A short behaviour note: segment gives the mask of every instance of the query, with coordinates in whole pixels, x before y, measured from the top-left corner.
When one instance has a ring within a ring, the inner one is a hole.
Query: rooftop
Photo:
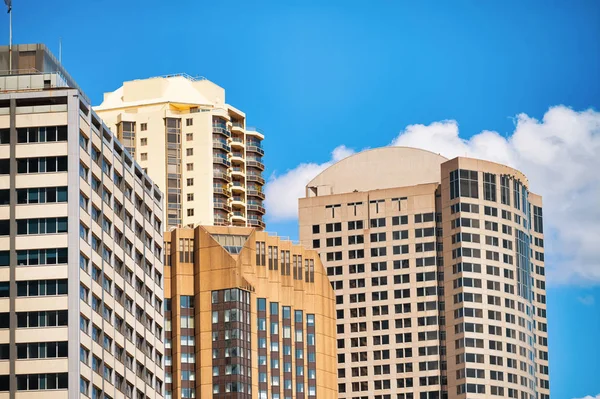
[[[306,196],[311,197],[323,195],[338,194],[360,191],[367,191],[390,188],[410,186],[428,183],[440,183],[440,165],[448,160],[439,154],[416,148],[391,146],[367,150],[357,153],[345,158],[330,166],[310,181],[306,187]]]
[[[56,81],[56,86],[44,87],[44,88],[68,87],[77,89],[86,102],[90,103],[89,99],[59,61],[44,44],[19,44],[12,46],[12,68],[9,64],[9,46],[0,46],[0,77],[6,77],[16,75],[38,75],[55,74],[61,78]],[[33,89],[17,79],[15,79],[14,89],[11,85],[12,90],[22,90]],[[7,87],[2,90],[8,91]]]
[[[168,103],[192,106],[201,106],[222,108],[225,103],[225,93],[224,89],[203,77],[193,77],[184,73],[175,74],[127,81],[120,87],[114,91],[105,93],[103,101],[99,106],[94,107],[96,111],[103,111],[155,105]]]

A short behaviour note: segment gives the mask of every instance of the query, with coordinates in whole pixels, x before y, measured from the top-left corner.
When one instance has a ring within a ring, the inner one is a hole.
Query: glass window
[[[192,296],[180,296],[181,308],[194,308],[194,297]]]
[[[257,310],[260,311],[266,311],[266,299],[262,298],[258,298],[257,301]]]

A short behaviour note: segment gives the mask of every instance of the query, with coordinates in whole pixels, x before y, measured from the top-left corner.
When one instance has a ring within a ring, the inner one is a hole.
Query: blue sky
[[[74,1],[42,2],[31,0],[14,0],[14,43],[45,42],[57,55],[59,36],[63,42],[63,63],[96,106],[101,101],[103,92],[115,90],[125,80],[182,72],[204,76],[226,88],[228,102],[248,113],[248,123],[264,129],[268,175],[275,180],[307,163],[321,166],[331,160],[331,152],[340,145],[355,150],[389,144],[409,125],[455,120],[460,127],[460,137],[465,140],[485,130],[494,130],[501,136],[512,137],[518,113],[541,119],[551,106],[564,105],[576,111],[600,108],[600,3],[595,1],[506,1],[488,2],[466,1],[378,1],[366,2],[344,1],[213,2],[191,1],[166,2],[150,1]],[[600,341],[600,279],[593,273],[569,283],[553,282],[548,289],[551,385],[553,399],[568,399],[600,394]],[[294,218],[269,218],[268,229],[296,239],[298,227]],[[564,260],[559,230],[546,262],[559,270]],[[600,263],[600,254],[592,249],[578,276],[585,276],[587,264]],[[0,13],[0,32],[7,32],[8,17]],[[595,196],[596,191],[581,186],[578,190]]]

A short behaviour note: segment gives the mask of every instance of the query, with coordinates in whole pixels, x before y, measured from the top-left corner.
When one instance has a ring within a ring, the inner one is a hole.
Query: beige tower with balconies
[[[264,228],[263,186],[265,182],[262,173],[264,169],[262,142],[264,136],[259,130],[247,126],[245,114],[225,102],[225,90],[204,78],[195,78],[182,74],[126,82],[116,91],[105,94],[103,103],[94,109],[119,136],[126,148],[165,192],[165,219],[169,227],[199,225],[226,225]]]
[[[470,158],[448,159],[428,151],[401,147],[386,147],[358,153],[333,165],[309,182],[299,204],[300,237],[303,245],[318,250],[336,295],[339,398],[416,399],[508,397],[522,399],[549,399],[548,357],[541,197],[529,192],[529,183],[522,173],[506,166]]]

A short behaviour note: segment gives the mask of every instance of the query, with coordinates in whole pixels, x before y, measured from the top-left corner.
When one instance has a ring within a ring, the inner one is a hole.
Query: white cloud
[[[600,161],[600,113],[592,110],[577,112],[563,106],[549,108],[541,122],[524,114],[517,115],[515,130],[505,138],[495,132],[484,131],[466,140],[459,137],[458,124],[454,121],[435,122],[429,125],[410,125],[395,138],[391,144],[427,149],[447,157],[466,156],[503,163],[522,171],[529,179],[531,191],[543,196],[547,262],[549,277],[555,282],[600,282]]]
[[[549,278],[556,282],[569,283],[600,283],[600,113],[592,110],[577,112],[562,105],[548,109],[541,121],[522,113],[516,117],[514,131],[505,137],[494,131],[483,131],[467,139],[460,138],[458,122],[450,120],[435,122],[429,125],[409,125],[389,145],[409,146],[426,149],[448,157],[465,156],[489,160],[509,165],[521,171],[529,178],[531,191],[543,196],[546,252]],[[333,162],[335,158],[323,164],[302,164],[280,176],[273,176],[266,188],[267,199],[272,198],[267,204],[269,217],[274,220],[297,218],[297,198],[304,196],[304,185]],[[352,154],[350,150],[343,146],[334,149],[346,156]]]
[[[590,306],[594,305],[595,301],[595,297],[591,295],[584,295],[586,296],[581,296],[576,299],[581,303],[586,306]]]
[[[589,395],[582,398],[577,398],[580,399],[600,399],[600,393],[595,396],[591,396]]]
[[[296,219],[298,215],[298,198],[304,197],[305,193],[305,187],[308,182],[322,171],[334,163],[345,158],[355,152],[341,144],[332,151],[330,160],[321,164],[313,163],[303,163],[281,175],[273,174],[269,180],[265,188],[265,205],[268,210],[267,215],[270,220],[274,220],[281,221],[285,220]]]

